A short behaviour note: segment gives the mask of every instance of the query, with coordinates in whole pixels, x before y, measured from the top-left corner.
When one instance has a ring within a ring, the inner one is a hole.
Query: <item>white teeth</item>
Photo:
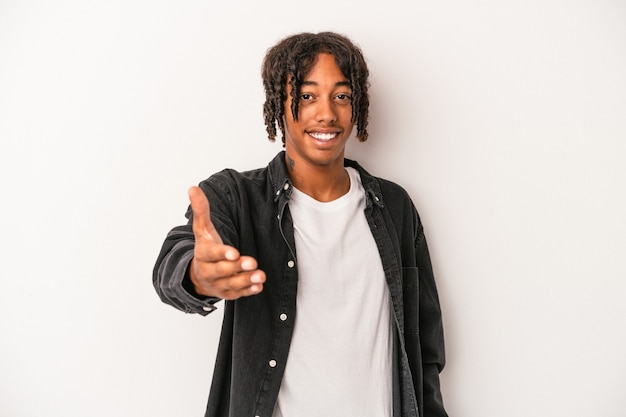
[[[309,134],[316,139],[326,141],[330,140],[337,136],[337,133],[323,133],[313,132]]]

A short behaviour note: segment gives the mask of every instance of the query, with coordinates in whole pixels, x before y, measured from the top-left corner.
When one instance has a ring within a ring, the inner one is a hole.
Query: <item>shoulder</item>
[[[372,175],[357,163],[355,161],[347,160],[346,165],[351,166],[359,171],[366,194],[370,193],[381,198],[382,203],[381,208],[389,214],[390,221],[395,225],[397,230],[412,230],[417,234],[422,227],[419,214],[408,191],[402,186],[396,182],[380,177]]]
[[[407,204],[411,206],[413,205],[410,195],[403,186],[393,181],[377,176],[371,174],[356,161],[346,159],[346,165],[355,169],[359,172],[363,185],[366,191],[371,190],[375,192],[379,192],[382,196],[384,200],[391,199],[397,203]]]
[[[278,177],[285,174],[281,172],[281,168],[284,170],[282,154],[280,152],[269,164],[263,167],[250,170],[246,170],[242,171],[230,168],[227,168],[213,174],[201,183],[210,186],[225,188],[243,188],[255,190],[263,190],[267,187],[268,183],[273,183],[278,181]]]
[[[411,202],[411,198],[409,194],[405,188],[399,184],[393,181],[388,180],[380,177],[374,177],[380,185],[381,191],[384,196],[392,196],[406,202]]]
[[[236,186],[250,182],[255,183],[263,182],[267,180],[267,167],[244,171],[240,171],[230,168],[224,169],[213,174],[203,182],[210,184],[225,186]]]
[[[246,171],[240,171],[229,168],[216,172],[199,184],[200,188],[204,191],[212,205],[214,201],[223,205],[236,206],[243,202],[251,199],[256,200],[261,199],[263,195],[268,193],[268,184],[267,168],[262,168]]]

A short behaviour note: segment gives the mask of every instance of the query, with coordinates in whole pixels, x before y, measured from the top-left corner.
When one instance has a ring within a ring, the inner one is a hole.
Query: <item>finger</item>
[[[234,299],[245,295],[249,295],[260,292],[262,288],[262,284],[265,280],[265,274],[262,270],[257,270],[257,261],[253,257],[245,256],[235,261],[229,261],[225,260],[210,262],[204,262],[195,257],[192,260],[192,264],[190,270],[190,277],[193,284],[199,294],[213,296],[224,299]]]
[[[193,214],[193,231],[196,238],[203,238],[222,245],[222,240],[214,226],[210,218],[210,207],[208,199],[202,190],[196,186],[192,186],[188,191],[189,198]]]
[[[206,261],[199,256],[195,256],[193,259],[193,268],[196,276],[200,279],[210,281],[227,278],[244,273],[250,273],[257,268],[257,261],[252,257],[244,256],[234,261],[225,260],[222,258],[214,260],[210,260],[208,255]],[[221,245],[212,245],[216,247]]]
[[[264,272],[260,270],[256,270],[250,272],[242,273],[228,277],[221,278],[210,282],[203,283],[197,290],[198,293],[206,295],[216,296],[222,299],[232,300],[247,296],[258,294],[263,290],[264,283],[266,278]]]

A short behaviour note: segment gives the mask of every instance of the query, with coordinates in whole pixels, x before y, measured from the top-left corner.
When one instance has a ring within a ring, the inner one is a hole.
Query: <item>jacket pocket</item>
[[[403,289],[403,297],[404,313],[405,333],[408,334],[419,334],[419,272],[417,267],[402,267]]]

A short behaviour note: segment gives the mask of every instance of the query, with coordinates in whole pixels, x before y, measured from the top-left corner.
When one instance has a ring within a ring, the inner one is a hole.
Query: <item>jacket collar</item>
[[[285,150],[278,153],[270,162],[268,166],[269,174],[274,194],[274,201],[278,202],[282,196],[289,200],[292,192],[293,186],[285,165]],[[362,167],[356,161],[344,158],[344,166],[354,168],[359,172],[366,196],[366,207],[368,207],[373,203],[382,208],[384,205],[383,198],[377,178],[370,174]]]

